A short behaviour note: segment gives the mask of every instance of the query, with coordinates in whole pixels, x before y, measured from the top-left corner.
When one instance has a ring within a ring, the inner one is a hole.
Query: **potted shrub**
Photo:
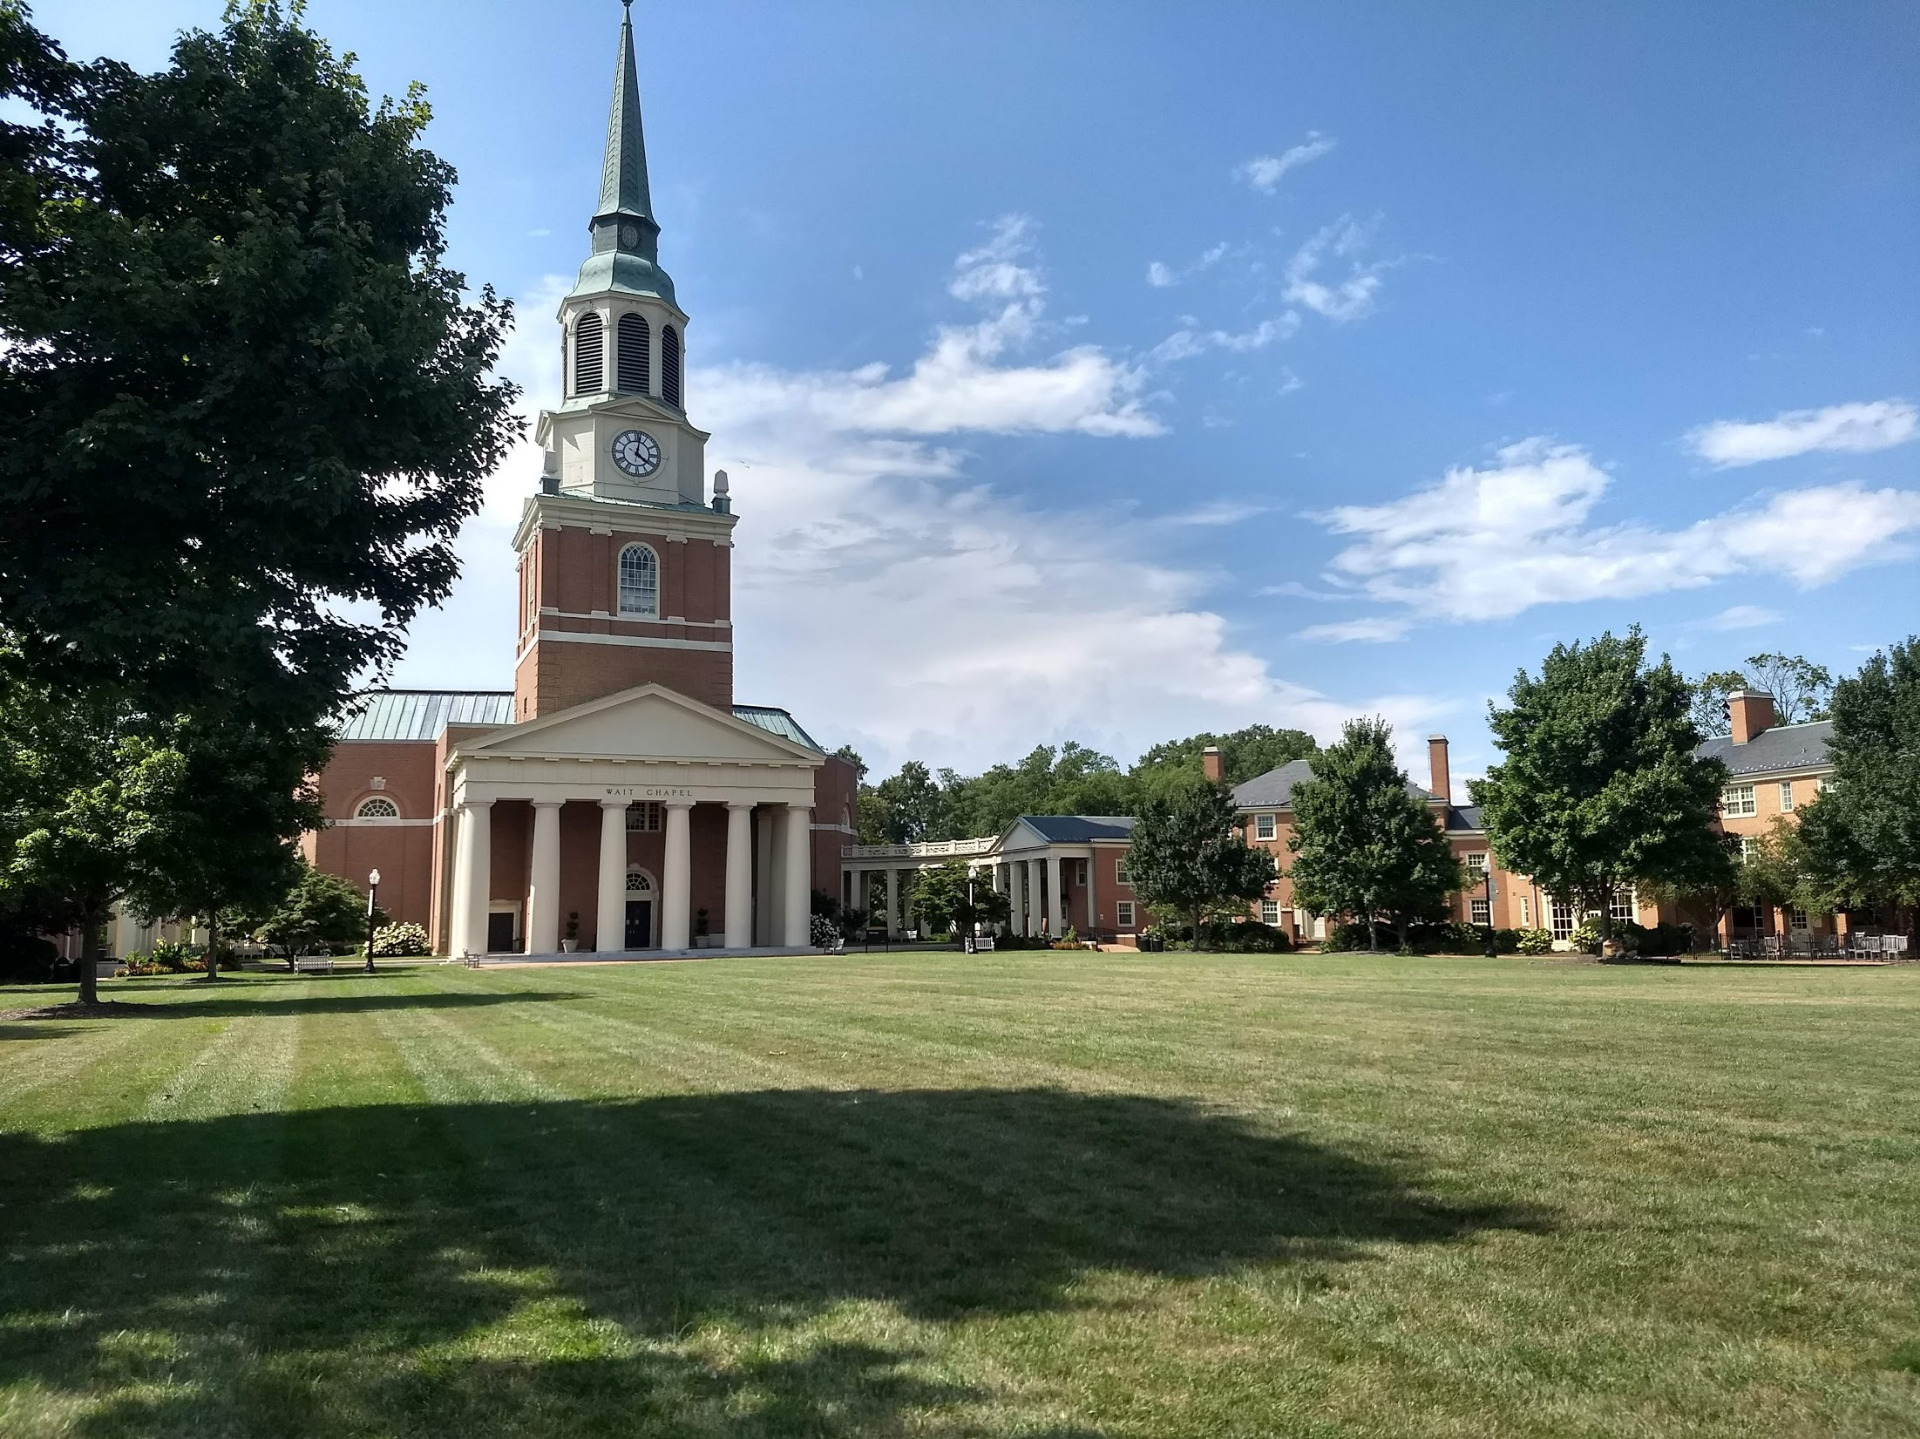
[[[573,911],[568,914],[565,926],[565,933],[562,943],[563,952],[571,954],[577,951],[580,922],[578,911]]]
[[[710,947],[709,918],[709,911],[704,908],[700,908],[695,911],[694,934],[694,947],[699,948]]]

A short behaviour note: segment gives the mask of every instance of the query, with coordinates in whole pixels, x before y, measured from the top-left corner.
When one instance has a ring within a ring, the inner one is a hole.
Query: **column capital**
[[[691,810],[697,802],[690,800],[666,800],[661,802],[664,811]]]
[[[624,809],[629,808],[632,802],[628,799],[601,799],[596,803],[604,810]]]
[[[729,800],[724,802],[728,811],[751,811],[757,802],[749,800]]]
[[[481,810],[490,809],[496,800],[489,798],[463,798],[454,806],[459,809],[472,809]]]
[[[536,798],[528,801],[534,809],[558,809],[568,801],[557,799]]]

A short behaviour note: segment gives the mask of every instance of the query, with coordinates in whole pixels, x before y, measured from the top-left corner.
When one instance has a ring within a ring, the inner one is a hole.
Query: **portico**
[[[455,956],[512,950],[551,955],[571,931],[580,949],[603,953],[655,948],[670,952],[702,947],[806,946],[809,926],[812,807],[820,753],[659,685],[645,685],[462,742],[449,751],[444,770],[454,840],[446,856],[447,952]]]

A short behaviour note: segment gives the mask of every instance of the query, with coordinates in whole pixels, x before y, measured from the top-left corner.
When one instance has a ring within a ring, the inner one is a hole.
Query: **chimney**
[[[1430,792],[1444,803],[1451,805],[1450,773],[1448,743],[1447,737],[1442,734],[1431,734],[1429,738]]]
[[[1205,777],[1209,783],[1219,785],[1224,779],[1224,766],[1221,750],[1216,746],[1206,746],[1202,753],[1202,766]]]
[[[1775,724],[1776,716],[1773,696],[1764,691],[1745,689],[1731,694],[1728,699],[1732,744],[1744,745]]]

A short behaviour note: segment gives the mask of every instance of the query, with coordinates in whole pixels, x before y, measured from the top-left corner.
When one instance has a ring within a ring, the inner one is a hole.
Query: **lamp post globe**
[[[366,972],[370,974],[375,973],[374,954],[375,920],[377,909],[377,892],[380,879],[380,874],[377,868],[370,871],[368,876],[369,892],[367,916]]]

